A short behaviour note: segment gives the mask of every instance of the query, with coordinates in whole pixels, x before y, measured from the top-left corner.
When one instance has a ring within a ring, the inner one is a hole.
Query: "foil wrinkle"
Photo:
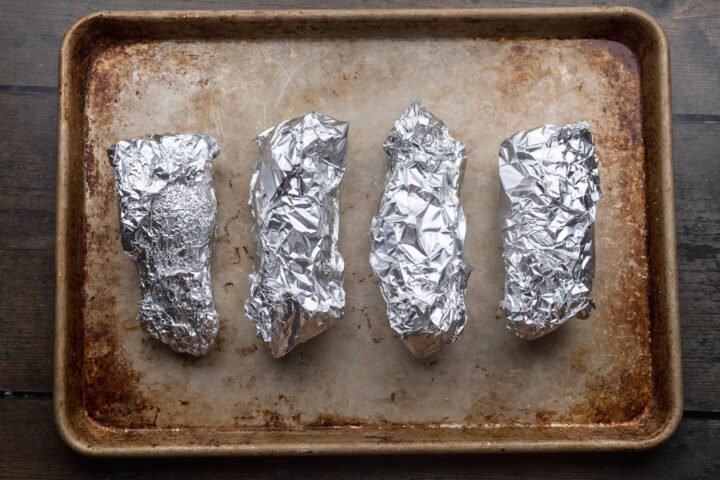
[[[219,153],[220,149],[216,140],[208,135],[182,134],[156,136],[119,142],[108,149],[108,156],[115,169],[114,177],[119,200],[122,248],[134,261],[139,272],[141,293],[139,323],[144,331],[176,351],[198,356],[204,355],[214,340],[218,330],[219,318],[215,308],[211,282],[210,260],[214,244],[217,205],[212,180],[212,161]]]
[[[245,303],[245,312],[274,357],[281,357],[298,345],[327,330],[343,314],[345,265],[337,246],[339,227],[339,206],[338,189],[345,171],[347,148],[348,123],[314,112],[304,116],[285,121],[259,135],[256,140],[260,151],[260,158],[255,167],[250,186],[250,204],[254,218],[255,265],[253,273],[249,275],[250,296]]]
[[[370,263],[380,282],[381,292],[387,304],[387,317],[390,325],[414,356],[424,357],[457,340],[466,325],[465,291],[471,268],[462,261],[466,221],[459,199],[459,192],[466,160],[465,144],[454,139],[443,122],[418,102],[414,102],[395,123],[383,145],[390,167],[386,187],[370,226],[371,242]]]
[[[510,330],[524,339],[535,339],[549,333],[573,317],[586,318],[595,305],[589,294],[593,285],[595,270],[594,231],[596,204],[601,197],[599,182],[599,162],[594,150],[594,142],[586,121],[560,127],[549,125],[515,134],[502,143],[499,154],[499,174],[503,191],[501,195],[503,254],[506,274],[504,299],[500,304]]]

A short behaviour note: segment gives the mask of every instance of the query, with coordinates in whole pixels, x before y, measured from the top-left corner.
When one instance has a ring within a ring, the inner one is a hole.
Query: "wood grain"
[[[668,442],[654,450],[637,454],[623,453],[614,455],[594,454],[451,456],[395,457],[341,457],[218,459],[158,459],[152,460],[88,459],[77,456],[64,445],[54,430],[50,400],[0,399],[0,420],[3,424],[0,434],[0,443],[3,447],[4,466],[0,466],[0,475],[4,478],[70,478],[81,479],[101,476],[108,479],[143,478],[183,479],[188,478],[210,478],[219,479],[244,477],[264,480],[313,478],[317,480],[352,479],[381,479],[388,480],[412,478],[445,480],[522,478],[587,479],[611,478],[664,479],[716,479],[720,474],[720,458],[715,453],[720,446],[720,420],[688,418]]]
[[[676,201],[680,311],[682,330],[683,363],[686,409],[720,411],[720,384],[717,380],[720,376],[720,325],[718,317],[720,310],[720,211],[718,207],[720,178],[717,153],[720,148],[720,122],[701,123],[676,120],[674,124]]]
[[[53,305],[55,192],[56,164],[56,114],[57,94],[53,92],[35,92],[13,89],[0,92],[0,342],[0,390],[52,391],[52,358],[54,319]]]
[[[439,479],[494,478],[720,478],[720,383],[720,219],[720,171],[717,157],[720,141],[720,2],[679,0],[626,2],[653,14],[666,31],[671,45],[673,92],[677,223],[686,415],[677,433],[665,444],[648,453],[603,455],[587,454],[440,457],[162,460],[94,460],[78,457],[64,445],[55,431],[49,393],[18,394],[7,391],[50,392],[52,388],[53,300],[57,56],[61,36],[73,22],[86,13],[102,9],[402,7],[437,7],[435,0],[287,1],[159,1],[123,0],[74,2],[41,0],[37,2],[3,1],[0,25],[0,390],[7,392],[0,399],[0,478],[62,478],[199,477],[234,478],[240,474],[253,478],[432,478]],[[593,1],[495,1],[449,0],[441,6],[561,6],[599,4]]]
[[[288,1],[270,0],[208,1],[176,0],[166,1],[114,0],[103,2],[96,0],[85,2],[43,0],[34,2],[33,11],[42,12],[42,22],[30,12],[27,3],[18,1],[4,2],[3,14],[0,18],[0,58],[6,59],[0,65],[0,84],[10,85],[55,86],[57,82],[57,65],[58,47],[61,37],[74,21],[88,13],[101,10],[198,9],[353,8],[454,7],[525,7],[598,5],[596,0],[565,1],[529,0],[499,1],[446,0],[440,3],[435,0],[353,0],[342,2],[335,0],[292,0]],[[603,4],[632,5],[653,15],[665,30],[672,49],[673,98],[675,111],[685,113],[712,113],[720,111],[720,95],[715,94],[720,81],[720,3],[710,0],[696,1],[641,1],[601,2]]]

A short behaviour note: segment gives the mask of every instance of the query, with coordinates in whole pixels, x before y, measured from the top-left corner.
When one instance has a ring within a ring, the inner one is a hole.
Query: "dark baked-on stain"
[[[83,401],[88,416],[96,422],[108,427],[125,428],[137,428],[146,427],[157,416],[157,409],[145,395],[137,389],[137,383],[140,378],[140,374],[131,370],[121,353],[112,325],[117,320],[112,314],[94,314],[93,322],[85,324],[83,341],[85,348],[82,376]],[[96,311],[112,311],[113,297],[107,297],[101,302],[96,295],[92,301],[85,300],[85,305]]]

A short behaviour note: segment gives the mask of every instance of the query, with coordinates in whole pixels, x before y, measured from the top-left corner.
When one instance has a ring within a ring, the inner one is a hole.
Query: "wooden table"
[[[672,64],[677,222],[685,399],[685,413],[681,426],[670,440],[654,450],[639,453],[470,456],[224,459],[100,460],[82,458],[68,449],[57,436],[52,417],[53,288],[57,82],[58,49],[62,34],[83,14],[102,9],[347,8],[508,6],[520,7],[588,5],[605,3],[589,1],[491,1],[453,0],[440,2],[428,0],[288,1],[154,1],[124,0],[72,2],[46,0],[26,3],[4,0],[0,5],[0,391],[0,478],[131,477],[138,476],[234,478],[243,475],[253,478],[526,478],[530,477],[571,478],[631,477],[636,478],[720,478],[720,220],[720,2],[679,0],[625,1],[654,15],[664,28],[671,45]]]

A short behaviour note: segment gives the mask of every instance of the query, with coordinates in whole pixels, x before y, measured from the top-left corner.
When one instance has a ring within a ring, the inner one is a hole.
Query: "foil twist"
[[[323,332],[332,325],[334,319],[342,316],[345,303],[344,281],[345,265],[337,247],[339,224],[339,210],[338,189],[345,170],[347,147],[348,123],[336,120],[326,115],[315,112],[283,122],[259,135],[256,140],[262,158],[256,163],[250,186],[250,204],[254,216],[255,264],[253,273],[249,276],[251,297],[245,302],[245,312],[276,359],[286,354],[296,346]]]
[[[506,318],[508,328],[522,338],[536,339],[552,331],[572,317],[587,318],[595,302],[588,296],[592,287],[595,273],[594,228],[597,201],[602,197],[599,182],[598,159],[595,154],[593,138],[586,122],[581,122],[562,127],[546,125],[534,130],[517,133],[501,143],[499,157],[499,174],[504,192],[502,230],[506,276],[504,300],[500,306]]]
[[[120,206],[121,242],[124,250],[134,261],[139,272],[141,293],[139,320],[142,329],[174,350],[198,356],[203,356],[214,341],[220,320],[215,308],[211,282],[210,260],[215,238],[216,202],[212,181],[212,161],[220,151],[217,141],[208,135],[181,134],[160,136],[119,142],[108,150],[108,156],[115,168],[114,175]]]
[[[387,317],[390,324],[410,351],[417,357],[424,357],[457,340],[466,323],[465,290],[471,267],[462,262],[463,248],[466,231],[466,220],[458,197],[466,156],[464,143],[453,139],[444,123],[416,101],[395,123],[383,146],[391,164],[387,184],[376,213],[371,222],[370,233],[372,238],[370,263],[380,282],[381,292],[387,304]]]

